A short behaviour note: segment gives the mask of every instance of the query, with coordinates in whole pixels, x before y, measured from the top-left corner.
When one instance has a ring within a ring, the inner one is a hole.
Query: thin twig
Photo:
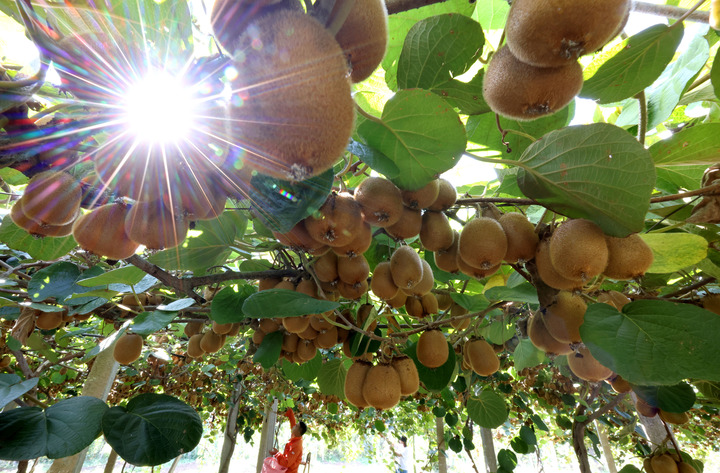
[[[697,289],[708,284],[712,283],[716,281],[716,277],[708,277],[700,280],[695,283],[680,289],[676,291],[665,295],[661,297],[662,299],[669,298],[675,298],[684,295]]]
[[[642,90],[634,97],[638,99],[639,109],[639,115],[638,138],[639,142],[644,145],[645,141],[648,123],[648,113],[646,96],[644,90]]]

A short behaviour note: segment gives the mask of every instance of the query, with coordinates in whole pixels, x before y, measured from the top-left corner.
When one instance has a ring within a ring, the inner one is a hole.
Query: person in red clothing
[[[287,467],[286,473],[297,473],[303,458],[303,453],[302,436],[308,430],[306,425],[303,421],[296,422],[295,416],[292,410],[288,408],[285,413],[290,422],[291,430],[291,438],[285,447],[284,451],[280,452],[276,449],[271,449],[270,454],[276,457],[280,465]]]

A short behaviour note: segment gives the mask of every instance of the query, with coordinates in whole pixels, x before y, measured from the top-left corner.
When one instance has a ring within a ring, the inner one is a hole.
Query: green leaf
[[[203,430],[202,420],[193,408],[176,398],[162,394],[147,393],[136,396],[124,407],[113,407],[106,412],[102,420],[102,429],[106,440],[117,453],[127,462],[137,466],[153,466],[162,464],[181,454],[192,451],[200,441]]]
[[[177,315],[177,312],[170,312],[157,310],[152,312],[142,312],[133,319],[131,326],[133,332],[140,335],[146,336],[156,332],[166,327],[174,320]]]
[[[720,317],[713,313],[693,305],[654,300],[640,300],[624,305],[622,313],[607,304],[593,304],[588,307],[580,332],[583,341],[596,359],[631,383],[641,385],[673,385],[687,378],[705,379],[711,381],[720,381],[720,364],[707,362],[720,358],[720,344],[716,343],[720,331]]]
[[[13,409],[0,414],[0,459],[14,461],[28,460],[44,456],[53,459],[66,457],[79,452],[92,443],[101,431],[101,420],[108,407],[102,400],[88,396],[79,396],[62,400],[44,410],[36,407],[25,407]]]
[[[18,302],[2,297],[0,297],[0,307],[13,306],[19,305],[18,304]]]
[[[484,70],[480,70],[469,82],[463,82],[456,79],[452,79],[434,86],[430,89],[464,114],[472,115],[483,114],[490,112],[490,106],[484,101],[482,90]]]
[[[283,359],[282,366],[283,371],[290,381],[295,382],[301,379],[308,381],[311,381],[315,379],[322,365],[322,354],[318,352],[313,359],[302,364],[291,363]]]
[[[485,30],[502,30],[505,26],[506,20],[509,10],[509,3],[505,0],[486,0],[483,4],[481,8],[476,8],[472,15],[472,18],[479,22]]]
[[[710,165],[717,163],[717,158],[715,154],[720,147],[720,123],[708,123],[685,127],[679,132],[674,134],[669,138],[653,144],[649,149],[656,166],[687,165],[695,164]]]
[[[190,298],[183,298],[172,302],[168,304],[162,304],[157,307],[158,310],[163,311],[179,311],[191,307],[195,303],[194,299]]]
[[[617,473],[642,473],[642,470],[638,469],[636,466],[632,465],[626,465]]]
[[[498,345],[501,345],[515,336],[515,324],[506,322],[501,316],[491,321],[489,325],[480,330],[480,334],[490,343]]]
[[[471,396],[467,402],[467,411],[469,416],[474,422],[482,427],[493,429],[503,424],[508,419],[508,409],[503,397],[491,390],[487,389],[481,392],[479,396]]]
[[[266,370],[273,366],[278,360],[280,356],[282,348],[283,333],[281,331],[277,331],[267,334],[266,334],[256,352],[253,356],[253,362],[258,363]]]
[[[534,430],[524,424],[520,429],[519,436],[529,445],[537,445],[537,438]]]
[[[398,166],[390,159],[378,151],[360,142],[351,139],[351,141],[347,148],[349,152],[357,156],[372,169],[390,179],[397,177],[400,173]]]
[[[77,287],[75,283],[81,273],[80,269],[74,264],[67,262],[59,262],[35,272],[28,284],[28,294],[33,301],[41,301],[51,298],[56,298],[59,302],[75,292],[84,292],[86,288],[80,288],[76,291]]]
[[[293,183],[276,179],[259,174],[253,176],[249,187],[246,191],[249,204],[262,218],[264,223],[272,230],[285,233],[292,229],[294,225],[320,208],[330,193],[334,177],[334,171],[331,169],[315,177],[302,181]]]
[[[72,236],[62,237],[57,238],[53,237],[37,238],[31,235],[13,223],[9,215],[4,218],[0,227],[0,240],[10,248],[15,250],[27,252],[32,258],[39,260],[51,261],[60,258],[68,253],[78,245]]]
[[[242,284],[237,289],[232,286],[225,287],[215,295],[212,301],[211,306],[210,318],[220,324],[240,322],[245,316],[242,309],[244,303],[250,296],[256,292],[256,287],[246,284]]]
[[[522,438],[518,437],[514,437],[510,443],[511,449],[517,453],[526,454],[532,452],[533,450]]]
[[[522,168],[518,173],[518,184],[525,195],[554,211],[573,218],[586,218],[598,224],[607,235],[623,237],[643,229],[655,180],[654,166],[647,150],[630,134],[618,127],[603,123],[597,123],[592,125],[574,126],[551,132],[529,146],[521,158]]]
[[[391,180],[402,189],[415,190],[421,188],[440,174],[452,168],[458,161],[465,149],[466,144],[465,129],[456,112],[441,98],[429,91],[417,89],[400,91],[386,103],[380,120],[365,120],[358,128],[358,134],[372,147],[391,159],[403,172]]]
[[[526,282],[514,287],[500,286],[493,287],[487,290],[484,294],[487,299],[491,301],[507,301],[524,302],[532,304],[539,304],[538,300],[537,291],[534,286]]]
[[[457,361],[455,352],[451,344],[448,343],[449,353],[448,359],[444,364],[437,368],[428,368],[418,361],[417,356],[417,343],[413,343],[404,351],[414,362],[418,371],[420,381],[428,391],[439,392],[449,385],[457,372]]]
[[[458,453],[462,451],[463,446],[462,442],[458,436],[451,438],[448,442],[448,446],[453,452]]]
[[[23,380],[15,374],[10,374],[0,373],[0,411],[9,403],[18,398],[35,387],[40,379],[38,378],[31,378]]]
[[[515,367],[518,372],[526,368],[531,368],[539,365],[545,361],[546,356],[544,352],[535,347],[529,339],[524,338],[519,341],[518,345],[514,351],[513,356]]]
[[[326,300],[315,299],[305,294],[285,289],[270,289],[253,294],[246,299],[242,306],[242,311],[247,317],[258,318],[289,317],[323,313],[335,309],[339,307],[339,303]]]
[[[344,384],[347,371],[341,359],[336,359],[324,362],[317,374],[317,383],[321,393],[328,395],[334,395],[341,399],[345,399],[344,392]]]
[[[596,63],[591,64],[587,69],[596,71],[592,77],[586,79],[579,95],[585,98],[593,99],[602,104],[616,102],[633,96],[652,84],[660,75],[673,58],[676,50],[683,36],[683,28],[681,24],[677,24],[672,27],[663,24],[653,26],[625,40],[623,44],[617,48],[619,52],[598,67]],[[605,60],[602,56],[599,60]]]
[[[242,222],[246,222],[245,218],[234,212],[225,212],[216,219],[197,222],[195,227],[179,247],[158,252],[150,257],[149,261],[168,270],[188,270],[197,275],[203,275],[211,267],[223,264],[232,251],[231,246],[237,237],[242,237],[242,233],[238,234],[238,228],[244,229]],[[242,221],[238,225],[238,219]]]
[[[688,411],[692,408],[696,400],[696,395],[692,386],[685,382],[670,386],[633,386],[633,391],[640,397],[651,405],[656,406],[664,411],[679,413]]]
[[[430,89],[466,72],[481,54],[485,40],[481,25],[467,16],[452,14],[444,14],[418,21],[410,30],[405,39],[398,63],[397,79],[399,89],[417,88]]]
[[[654,259],[653,263],[647,271],[649,273],[671,273],[693,265],[701,261],[707,256],[708,242],[702,237],[698,235],[687,233],[650,233],[640,235],[641,237],[653,251]]]
[[[147,274],[135,266],[126,266],[121,268],[108,271],[98,276],[79,280],[77,283],[79,286],[88,287],[100,286],[114,284],[125,284],[131,286],[140,282]]]
[[[349,334],[348,341],[350,348],[350,353],[354,356],[360,356],[366,353],[375,353],[380,347],[380,341],[376,339],[372,339],[360,333],[354,331]],[[381,329],[376,327],[373,333],[381,337],[382,335]]]
[[[717,54],[713,60],[710,75],[711,73],[711,81],[713,90],[716,97],[720,97],[720,61]]]

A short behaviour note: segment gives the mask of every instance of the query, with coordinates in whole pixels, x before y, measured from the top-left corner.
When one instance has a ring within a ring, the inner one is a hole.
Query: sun
[[[186,139],[193,127],[193,119],[195,114],[194,99],[191,87],[179,78],[165,71],[151,71],[129,87],[124,97],[124,120],[129,131],[138,141],[147,143],[168,144],[177,143]]]

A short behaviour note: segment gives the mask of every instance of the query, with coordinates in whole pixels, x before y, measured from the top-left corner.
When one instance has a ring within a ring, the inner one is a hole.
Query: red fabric
[[[303,458],[303,454],[302,437],[292,437],[285,447],[284,451],[275,454],[279,464],[288,468],[287,473],[297,473],[301,462]],[[288,408],[285,413],[289,420],[291,428],[296,425],[296,419],[292,410]]]

